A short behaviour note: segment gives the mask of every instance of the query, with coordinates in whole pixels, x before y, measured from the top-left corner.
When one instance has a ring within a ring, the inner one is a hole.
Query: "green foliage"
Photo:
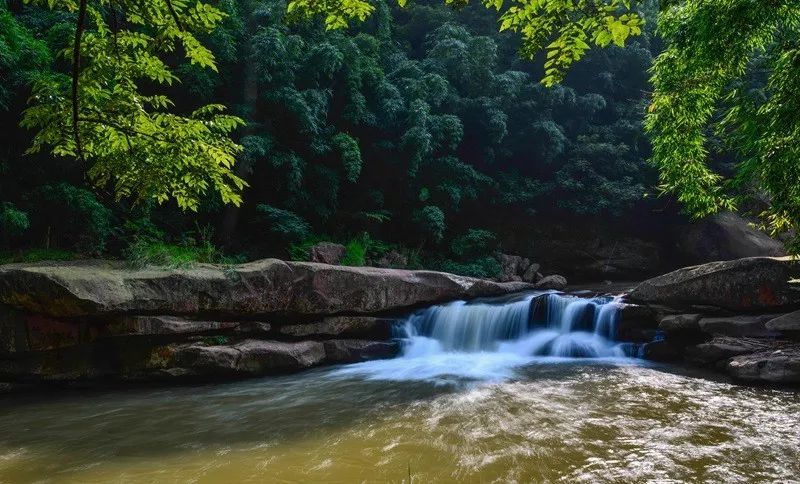
[[[17,22],[8,10],[4,1],[0,6],[0,110],[7,109],[7,105],[13,93],[12,89],[22,87],[35,76],[36,72],[48,66],[51,61],[50,53],[45,43],[35,38],[24,26]]]
[[[464,262],[460,262],[451,260],[444,260],[432,263],[433,268],[441,271],[465,276],[483,278],[493,278],[499,275],[502,269],[496,258],[489,256],[485,256]]]
[[[126,249],[124,253],[127,262],[133,267],[140,268],[150,266],[155,266],[169,268],[185,268],[197,263],[231,264],[242,262],[241,257],[228,257],[218,248],[214,244],[212,240],[213,233],[210,228],[199,228],[194,232],[190,232],[184,235],[183,240],[176,244],[159,239],[147,237],[136,238]]]
[[[543,84],[551,86],[563,80],[566,70],[575,62],[583,57],[590,48],[589,41],[600,48],[613,44],[621,47],[629,37],[641,34],[644,21],[638,13],[631,11],[631,0],[482,0],[485,7],[499,12],[499,31],[510,31],[520,34],[522,41],[520,52],[522,56],[532,59],[542,50],[546,50],[545,75],[542,80]],[[375,10],[370,0],[331,0],[322,2],[310,0],[289,0],[288,12],[296,17],[325,16],[326,29],[346,28],[351,20],[362,21]],[[469,0],[443,0],[448,6],[463,7]],[[405,7],[407,0],[398,0],[399,5]]]
[[[698,217],[734,207],[737,198],[753,190],[765,194],[771,205],[763,214],[767,224],[775,233],[800,227],[800,194],[797,189],[800,178],[800,149],[797,142],[800,137],[800,67],[800,6],[794,1],[761,2],[748,0],[679,1],[670,8],[664,8],[659,17],[659,31],[668,46],[654,64],[652,78],[655,90],[647,117],[647,129],[653,141],[653,162],[659,169],[662,192],[675,193],[688,212]],[[720,144],[736,157],[737,164],[731,178],[713,167],[714,146]],[[800,239],[794,238],[793,251],[800,251]],[[760,72],[766,72],[766,82],[762,81]]]
[[[498,247],[498,242],[496,234],[484,229],[469,229],[466,234],[454,238],[451,243],[451,250],[454,255],[461,257],[473,257],[493,253]]]
[[[342,164],[345,170],[346,179],[352,183],[357,181],[362,169],[362,162],[361,153],[356,140],[347,134],[339,133],[332,138],[333,144],[341,154]]]
[[[362,266],[366,265],[366,258],[368,247],[368,242],[363,239],[353,239],[346,244],[346,252],[345,257],[341,260],[341,265],[348,266]]]
[[[440,242],[444,237],[446,226],[444,213],[438,206],[428,205],[417,211],[414,215],[414,220],[423,236],[430,239],[436,243]]]
[[[75,158],[88,164],[88,176],[98,187],[111,187],[118,198],[164,202],[174,200],[181,209],[197,210],[201,199],[208,192],[218,193],[224,203],[240,204],[244,181],[232,172],[235,156],[242,148],[230,139],[230,134],[244,122],[238,117],[222,114],[224,106],[211,103],[182,115],[169,110],[175,104],[170,98],[141,86],[170,86],[180,81],[164,59],[180,49],[189,64],[216,70],[214,54],[195,37],[212,32],[226,15],[210,4],[159,0],[111,4],[106,0],[31,0],[30,3],[60,11],[77,12],[76,45],[64,51],[64,56],[73,66],[72,76],[54,72],[36,77],[30,106],[24,113],[22,126],[37,130],[28,154],[47,150],[57,157]]]
[[[65,261],[79,259],[79,255],[74,252],[56,249],[35,248],[22,251],[14,252],[6,251],[0,253],[0,264],[15,263],[31,263],[45,261]]]
[[[0,236],[7,237],[16,236],[25,232],[30,226],[30,221],[27,213],[16,208],[13,204],[7,203],[0,203]]]
[[[295,213],[267,205],[261,204],[256,208],[265,218],[271,233],[289,242],[301,240],[308,238],[310,234],[310,227],[308,223]]]
[[[99,254],[105,249],[106,243],[113,231],[111,211],[101,203],[93,193],[85,189],[64,183],[54,185],[49,185],[39,188],[35,193],[35,203],[38,226],[46,227],[48,243],[72,249],[84,254]]]

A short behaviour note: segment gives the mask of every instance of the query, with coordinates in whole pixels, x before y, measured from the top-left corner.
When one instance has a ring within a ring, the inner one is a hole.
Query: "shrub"
[[[228,257],[212,243],[212,231],[208,228],[199,228],[196,232],[185,234],[183,240],[178,244],[172,243],[159,239],[148,237],[140,237],[135,239],[127,248],[124,253],[126,259],[132,267],[144,267],[150,265],[172,268],[189,267],[196,263],[213,263],[230,264],[242,262],[242,257]]]
[[[26,212],[18,209],[13,205],[9,203],[0,203],[0,236],[16,236],[21,234],[27,230],[30,226],[30,221]]]
[[[493,278],[498,276],[501,272],[501,267],[499,263],[495,258],[488,256],[464,262],[459,262],[447,259],[433,263],[432,265],[436,270],[466,276],[482,278]]]

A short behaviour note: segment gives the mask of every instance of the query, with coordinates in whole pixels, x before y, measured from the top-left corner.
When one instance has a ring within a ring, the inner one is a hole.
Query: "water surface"
[[[767,389],[754,389],[663,371],[658,367],[580,361],[532,363],[515,370],[510,378],[500,381],[450,380],[382,381],[344,373],[338,368],[315,370],[298,375],[228,384],[155,390],[144,389],[7,400],[0,407],[0,482],[266,482],[313,482],[408,481],[409,470],[415,482],[448,481],[539,481],[596,482],[662,480],[737,482],[791,480],[800,477],[800,399],[796,393]]]
[[[208,386],[77,393],[55,396],[8,397],[0,402],[0,482],[409,482],[534,482],[550,481],[579,482],[709,481],[724,482],[791,481],[800,478],[800,394],[787,391],[748,388],[683,373],[635,360],[636,347],[616,341],[618,301],[611,297],[586,299],[547,294],[469,303],[459,302],[422,310],[397,329],[405,344],[399,358],[315,370],[290,376]]]

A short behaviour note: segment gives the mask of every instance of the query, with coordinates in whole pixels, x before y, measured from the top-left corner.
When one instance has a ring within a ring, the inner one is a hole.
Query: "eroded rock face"
[[[288,262],[272,259],[267,259],[235,266],[199,265],[191,269],[173,270],[146,269],[129,270],[119,263],[96,261],[10,265],[0,267],[0,303],[30,312],[59,317],[97,316],[111,314],[144,314],[189,315],[248,316],[281,313],[304,315],[331,315],[339,313],[366,314],[452,300],[504,294],[533,288],[526,283],[500,283],[430,271],[415,271],[361,267],[343,267],[311,263]]]
[[[740,312],[775,311],[800,302],[800,290],[796,284],[789,282],[797,270],[796,264],[787,258],[774,258],[758,257],[730,261],[716,262],[684,268],[643,282],[629,294],[630,299],[636,301],[678,307],[688,307],[694,305],[709,305]]]

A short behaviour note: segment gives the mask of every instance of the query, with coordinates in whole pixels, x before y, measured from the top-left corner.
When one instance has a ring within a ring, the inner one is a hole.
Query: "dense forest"
[[[597,218],[623,218],[642,208],[644,195],[655,179],[646,164],[649,147],[641,128],[647,93],[647,71],[657,47],[646,33],[627,46],[593,53],[572,71],[563,86],[548,88],[538,83],[537,63],[520,60],[514,35],[501,34],[479,6],[455,10],[432,0],[401,9],[389,2],[380,2],[376,16],[345,31],[328,31],[315,20],[286,23],[284,1],[259,1],[231,1],[220,4],[229,17],[205,40],[217,59],[219,74],[174,59],[180,80],[170,90],[179,110],[191,110],[204,103],[223,102],[248,123],[235,134],[243,148],[235,171],[248,183],[241,207],[224,207],[216,193],[207,195],[195,213],[182,211],[171,202],[116,200],[112,193],[88,185],[82,163],[44,154],[25,155],[33,133],[18,126],[30,92],[30,79],[49,69],[66,69],[57,54],[71,44],[72,16],[18,4],[1,13],[6,36],[2,58],[4,139],[0,175],[2,242],[6,248],[47,249],[47,257],[109,254],[129,257],[182,256],[212,260],[220,256],[217,245],[236,257],[304,257],[304,248],[319,239],[349,242],[353,264],[395,248],[413,258],[408,263],[479,275],[493,275],[497,262],[489,256],[521,228],[547,224],[580,225]]]
[[[4,260],[106,256],[124,258],[138,264],[242,260],[268,256],[305,259],[312,244],[325,240],[343,243],[349,248],[344,263],[426,267],[479,276],[494,276],[500,268],[494,256],[500,249],[536,257],[539,242],[596,237],[598,232],[659,238],[678,212],[670,198],[655,198],[658,174],[646,161],[653,155],[643,125],[652,90],[648,71],[662,49],[652,20],[623,46],[590,51],[570,69],[561,85],[543,86],[542,52],[528,61],[520,56],[521,39],[512,32],[498,32],[497,21],[481,4],[445,5],[440,1],[418,1],[401,8],[395,2],[377,1],[372,15],[345,28],[329,29],[315,18],[288,16],[285,1],[224,0],[215,5],[223,12],[217,27],[197,34],[215,60],[217,73],[198,58],[170,52],[165,56],[173,77],[167,83],[143,82],[141,88],[150,95],[165,92],[178,113],[194,113],[201,105],[225,105],[235,117],[214,118],[242,149],[223,144],[215,147],[224,156],[237,157],[231,184],[243,187],[241,195],[223,190],[199,190],[197,202],[180,186],[169,196],[146,190],[165,175],[156,158],[187,155],[170,151],[134,152],[128,139],[130,156],[109,156],[91,167],[79,156],[55,156],[42,147],[60,134],[32,129],[48,125],[35,104],[57,92],[46,88],[68,80],[76,12],[14,2],[0,12],[0,79],[0,112],[5,128],[0,135],[0,242]],[[113,6],[105,6],[106,26],[91,35],[115,37],[121,21]],[[637,6],[644,19],[656,19],[656,2]],[[190,146],[194,138],[174,138]]]

